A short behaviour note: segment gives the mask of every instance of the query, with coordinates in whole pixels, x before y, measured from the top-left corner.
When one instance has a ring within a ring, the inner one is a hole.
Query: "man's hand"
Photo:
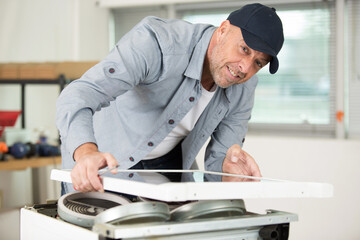
[[[254,159],[247,153],[241,149],[240,145],[235,144],[229,148],[225,157],[223,164],[223,173],[227,173],[243,175],[258,177],[262,177],[258,166]],[[236,177],[223,176],[221,181],[252,181],[251,179]]]
[[[98,175],[98,170],[107,166],[110,168],[115,167],[117,163],[116,159],[109,153],[103,153],[99,152],[96,145],[92,143],[85,143],[76,149],[74,153],[74,159],[76,160],[76,164],[72,170],[71,173],[72,182],[75,190],[83,192],[97,191],[102,192],[104,191],[101,179]],[[114,175],[117,171],[115,168],[112,172]]]

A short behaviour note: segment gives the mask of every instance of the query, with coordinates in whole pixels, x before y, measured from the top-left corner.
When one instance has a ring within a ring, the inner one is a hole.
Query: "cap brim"
[[[279,62],[277,58],[276,54],[274,50],[270,48],[268,44],[260,38],[253,34],[243,28],[241,28],[242,33],[245,43],[251,48],[257,51],[259,51],[267,54],[271,56],[272,58],[270,62],[269,71],[272,74],[276,73],[278,69],[279,66]]]
[[[270,62],[269,71],[271,74],[275,74],[277,71],[279,67],[279,62],[277,57],[276,56],[272,56],[272,60]]]

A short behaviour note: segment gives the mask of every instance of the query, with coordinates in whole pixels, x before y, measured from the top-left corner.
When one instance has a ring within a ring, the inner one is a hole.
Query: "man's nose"
[[[251,60],[247,58],[243,58],[239,63],[239,70],[243,73],[248,73],[250,71],[251,65]]]

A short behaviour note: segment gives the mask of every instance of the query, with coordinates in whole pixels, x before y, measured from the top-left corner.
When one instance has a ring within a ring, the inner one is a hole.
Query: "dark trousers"
[[[172,169],[182,169],[182,156],[181,141],[175,148],[168,153],[163,156],[153,159],[146,160],[142,160],[132,167],[129,169],[167,169],[171,170]],[[159,172],[166,177],[172,182],[180,182],[181,180],[181,173],[163,173]]]

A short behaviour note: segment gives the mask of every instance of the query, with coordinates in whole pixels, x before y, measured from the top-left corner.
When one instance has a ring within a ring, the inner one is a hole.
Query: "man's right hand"
[[[101,179],[98,175],[98,170],[107,166],[110,168],[114,167],[118,164],[116,160],[112,154],[99,152],[96,145],[93,143],[85,143],[76,149],[74,153],[74,157],[76,164],[71,172],[71,176],[74,189],[78,191],[85,192],[97,191],[102,192],[104,191]],[[110,171],[114,174],[117,174],[117,169]]]

